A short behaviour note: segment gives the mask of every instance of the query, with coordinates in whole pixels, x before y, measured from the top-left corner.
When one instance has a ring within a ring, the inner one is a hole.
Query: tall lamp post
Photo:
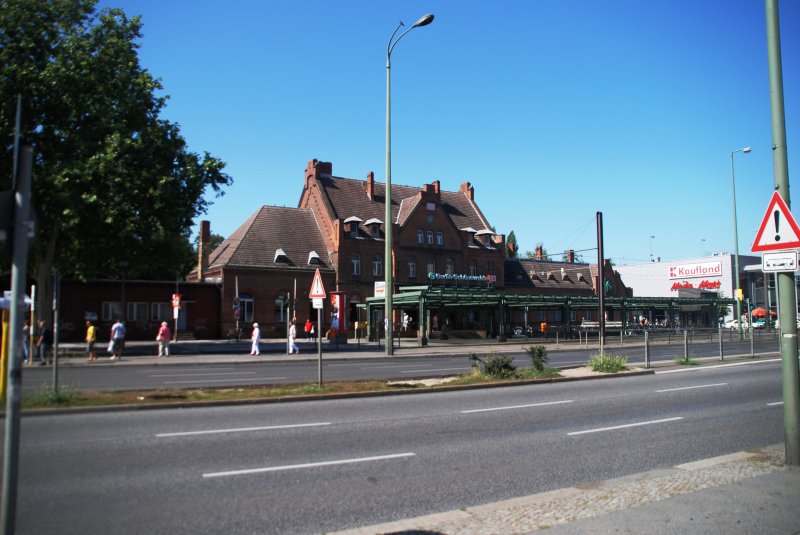
[[[739,152],[744,153],[751,153],[751,147],[743,147],[745,148],[730,151],[731,173],[732,194],[733,216],[734,246],[734,271],[736,307],[737,314],[736,316],[739,339],[743,338],[741,322],[741,310],[740,287],[738,236],[738,229],[736,203],[734,168],[734,154]]]
[[[387,73],[386,112],[386,171],[385,214],[385,303],[386,333],[386,356],[393,356],[393,328],[392,324],[393,294],[392,224],[391,205],[391,107],[390,92],[391,54],[394,48],[401,38],[414,28],[429,25],[434,19],[434,14],[427,14],[422,17],[411,27],[395,38],[399,29],[404,25],[401,21],[392,34],[387,45],[387,59],[386,63]]]

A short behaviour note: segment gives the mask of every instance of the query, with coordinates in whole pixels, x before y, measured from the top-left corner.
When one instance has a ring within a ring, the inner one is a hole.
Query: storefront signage
[[[429,280],[434,281],[470,282],[496,282],[497,279],[496,275],[477,275],[455,274],[442,274],[432,272],[428,273]]]
[[[677,282],[672,285],[671,291],[677,291],[681,289],[694,289],[715,290],[719,290],[721,287],[721,281],[712,281],[704,280],[696,285],[692,283],[688,282]]]
[[[719,260],[715,262],[709,262],[688,264],[674,265],[669,265],[669,280],[679,279],[722,276],[722,264]]]

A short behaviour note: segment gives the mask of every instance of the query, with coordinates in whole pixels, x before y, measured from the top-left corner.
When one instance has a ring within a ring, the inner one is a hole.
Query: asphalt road
[[[175,356],[159,364],[130,366],[113,365],[106,360],[91,366],[62,366],[59,372],[59,385],[68,389],[97,391],[195,387],[215,387],[316,382],[318,378],[318,363],[315,354],[303,354],[301,358],[266,360],[255,362],[232,361],[225,363],[223,357],[212,363],[180,365],[181,357]],[[465,356],[408,357],[385,357],[380,353],[354,359],[339,359],[336,353],[323,353],[323,381],[362,379],[389,379],[396,380],[448,376],[470,371],[471,363]],[[550,350],[548,355],[551,367],[581,366],[597,351],[596,347],[589,349],[566,349]],[[23,369],[23,393],[29,393],[52,386],[53,373],[50,367],[31,366]],[[684,349],[682,342],[667,345],[653,344],[650,349],[652,363],[673,362],[676,357],[682,357]],[[625,355],[633,365],[644,365],[644,346],[627,346],[619,347],[611,337],[606,346],[607,352]],[[690,355],[694,358],[719,356],[719,342],[705,342],[702,337],[690,345]],[[724,354],[750,354],[750,342],[724,340]],[[773,338],[755,340],[755,351],[761,355],[779,350],[777,340]],[[517,367],[530,367],[530,359],[521,347],[514,354]]]
[[[780,361],[767,359],[711,368],[688,368],[656,375],[435,394],[247,406],[23,417],[22,424],[17,534],[166,533],[318,533],[437,512],[626,475],[776,443],[783,440]]]

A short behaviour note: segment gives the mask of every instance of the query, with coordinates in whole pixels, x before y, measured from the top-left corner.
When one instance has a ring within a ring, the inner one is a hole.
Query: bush
[[[537,372],[543,372],[548,362],[547,350],[544,346],[538,345],[540,346],[532,346],[524,348],[529,355],[531,360],[531,367]]]
[[[605,355],[596,354],[589,359],[588,366],[594,371],[610,373],[616,373],[627,368],[627,357],[616,355],[605,354]]]
[[[517,369],[513,362],[513,358],[505,355],[498,355],[491,353],[486,357],[485,361],[481,359],[476,354],[473,353],[468,356],[473,363],[473,367],[479,368],[480,372],[494,379],[501,379],[513,377]]]

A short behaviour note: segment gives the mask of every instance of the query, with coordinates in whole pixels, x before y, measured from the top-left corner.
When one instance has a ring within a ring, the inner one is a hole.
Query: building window
[[[427,272],[430,273],[436,273],[436,262],[435,258],[431,257],[428,257],[427,264]]]
[[[102,302],[102,321],[113,321],[122,318],[122,306],[121,302]]]
[[[240,311],[240,319],[245,322],[252,322],[254,318],[254,302],[252,297],[248,294],[239,293]]]
[[[433,240],[433,231],[429,231],[431,230],[427,231],[427,241],[428,245],[433,245],[434,241]]]
[[[562,311],[560,310],[556,310],[555,313],[555,317],[554,321],[558,323],[560,323],[562,320]]]
[[[437,231],[436,234],[436,245],[439,246],[443,246],[443,232],[439,231]]]
[[[454,274],[454,259],[452,258],[447,258],[446,261],[446,272],[449,276],[450,275]]]
[[[373,275],[377,277],[383,275],[383,264],[381,255],[373,255]]]
[[[419,244],[423,244],[424,242],[424,232],[421,230],[417,230],[417,243]]]
[[[151,319],[154,321],[163,321],[168,320],[172,318],[170,308],[171,310],[171,303],[163,302],[152,302],[151,305]]]
[[[357,238],[358,234],[358,223],[356,222],[351,222],[350,225],[350,234],[351,238]]]
[[[416,257],[414,256],[409,256],[408,259],[408,277],[411,278],[416,278]]]
[[[148,304],[141,302],[127,302],[127,319],[131,321],[148,321]]]
[[[436,209],[436,205],[434,204],[436,203],[428,202],[426,204],[426,209],[429,211],[435,211]]]
[[[491,236],[487,234],[483,237],[484,245],[488,247],[491,246],[492,242],[491,240]]]
[[[380,238],[380,225],[376,224],[372,224],[374,225],[371,225],[372,232],[372,236],[376,238]]]
[[[284,323],[288,321],[290,310],[290,300],[287,294],[281,294],[275,299],[274,316],[276,323]]]
[[[472,276],[476,276],[477,274],[477,261],[475,260],[470,260],[469,263],[468,274]]]
[[[488,261],[487,264],[487,274],[495,275],[495,265],[493,261]]]
[[[359,276],[361,271],[361,259],[360,254],[354,253],[351,257],[351,275],[355,276]]]

